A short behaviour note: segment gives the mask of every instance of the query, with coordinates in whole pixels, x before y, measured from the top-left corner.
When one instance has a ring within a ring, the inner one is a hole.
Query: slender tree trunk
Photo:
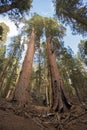
[[[40,44],[39,46],[39,57],[38,58],[39,64],[38,69],[39,67],[39,83],[38,85],[39,89],[38,87],[40,94],[41,92],[41,55]]]
[[[49,61],[51,74],[52,76],[52,101],[53,99],[52,103],[52,107],[51,105],[52,109],[52,110],[61,112],[67,109],[70,109],[71,106],[66,97],[63,87],[63,85],[61,77],[59,73],[58,66],[57,65],[55,56],[51,46],[51,38],[47,38],[47,50]]]
[[[20,104],[18,105],[23,105],[23,106],[27,105],[30,101],[30,89],[29,91],[30,80],[32,72],[32,68],[34,55],[35,47],[35,36],[36,38],[35,33],[33,29],[32,31],[29,43],[28,42],[28,47],[25,57],[23,64],[22,69],[20,73],[19,79],[14,93],[14,100],[15,100]]]
[[[3,91],[2,97],[5,97],[6,99],[6,95],[7,96],[10,89],[12,80],[14,77],[14,73],[17,72],[18,65],[21,54],[21,52],[19,52],[18,59],[16,59],[16,61],[12,68],[11,67],[10,73],[10,77],[6,79],[8,80],[6,81],[7,83],[6,82],[5,87]],[[12,74],[13,74],[13,75],[12,76]],[[16,82],[15,83],[16,85]]]
[[[16,48],[14,48],[13,52],[10,56],[6,64],[3,69],[1,74],[0,75],[0,91],[1,91],[3,87],[3,83],[5,79],[8,74],[8,70],[11,69],[9,67],[11,64],[11,62],[15,53],[16,53]]]
[[[2,90],[4,81],[6,76],[7,76],[7,73],[10,63],[7,63],[2,72],[0,76],[0,92]],[[9,60],[9,62],[10,62],[10,61]]]
[[[44,83],[45,87],[46,99],[46,103],[49,107],[50,102],[49,99],[49,88],[50,86],[48,80],[48,70],[47,63],[47,59],[45,59],[44,62]]]
[[[41,51],[40,46],[39,44],[38,51],[38,64],[39,62],[38,66],[37,77],[38,81],[37,84],[38,90],[37,88],[38,92],[39,102],[41,99],[40,100],[41,88]]]

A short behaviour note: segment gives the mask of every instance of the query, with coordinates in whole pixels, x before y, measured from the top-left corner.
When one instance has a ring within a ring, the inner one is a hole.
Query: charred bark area
[[[18,82],[16,86],[16,88],[14,94],[13,100],[17,101],[19,105],[24,106],[29,104],[30,102],[30,90],[29,88],[31,75],[32,73],[32,68],[34,55],[35,41],[35,36],[36,38],[35,34],[34,29],[31,34],[30,41],[29,41],[27,50],[24,61],[22,66],[22,70],[21,70]]]
[[[70,109],[71,105],[69,102],[65,93],[64,86],[63,88],[63,83],[60,75],[56,61],[56,59],[53,51],[52,50],[51,42],[51,38],[48,38],[47,41],[47,50],[49,62],[50,66],[49,65],[51,75],[52,85],[52,104],[51,109],[54,111],[62,112]]]

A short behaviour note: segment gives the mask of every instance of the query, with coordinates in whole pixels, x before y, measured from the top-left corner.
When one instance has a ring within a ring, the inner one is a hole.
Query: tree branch
[[[5,13],[8,11],[13,10],[11,9],[18,8],[16,6],[16,2],[15,2],[10,5],[4,5],[0,6],[0,14]]]

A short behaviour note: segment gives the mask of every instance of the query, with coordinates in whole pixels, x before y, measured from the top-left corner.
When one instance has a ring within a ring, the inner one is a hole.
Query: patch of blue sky
[[[66,32],[66,37],[65,35],[63,39],[64,43],[64,44],[66,47],[69,46],[75,54],[77,53],[78,49],[78,44],[79,44],[81,40],[83,40],[87,39],[87,37],[83,37],[81,34],[79,35],[80,34],[76,35],[78,34],[74,35],[73,36],[72,31],[70,27],[68,26],[65,28],[67,29]]]
[[[32,14],[36,12],[38,14],[39,14],[43,16],[52,17],[54,13],[54,10],[52,0],[33,0],[32,6],[33,6],[30,11],[31,14],[32,12]]]

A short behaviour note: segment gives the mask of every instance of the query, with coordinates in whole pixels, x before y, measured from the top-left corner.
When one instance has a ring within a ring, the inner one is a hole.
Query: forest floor
[[[59,113],[50,112],[48,107],[35,106],[24,108],[19,108],[18,106],[4,100],[0,99],[0,130],[87,130],[87,110],[86,106],[82,107],[81,105],[73,105],[70,111],[63,113],[59,114]]]

